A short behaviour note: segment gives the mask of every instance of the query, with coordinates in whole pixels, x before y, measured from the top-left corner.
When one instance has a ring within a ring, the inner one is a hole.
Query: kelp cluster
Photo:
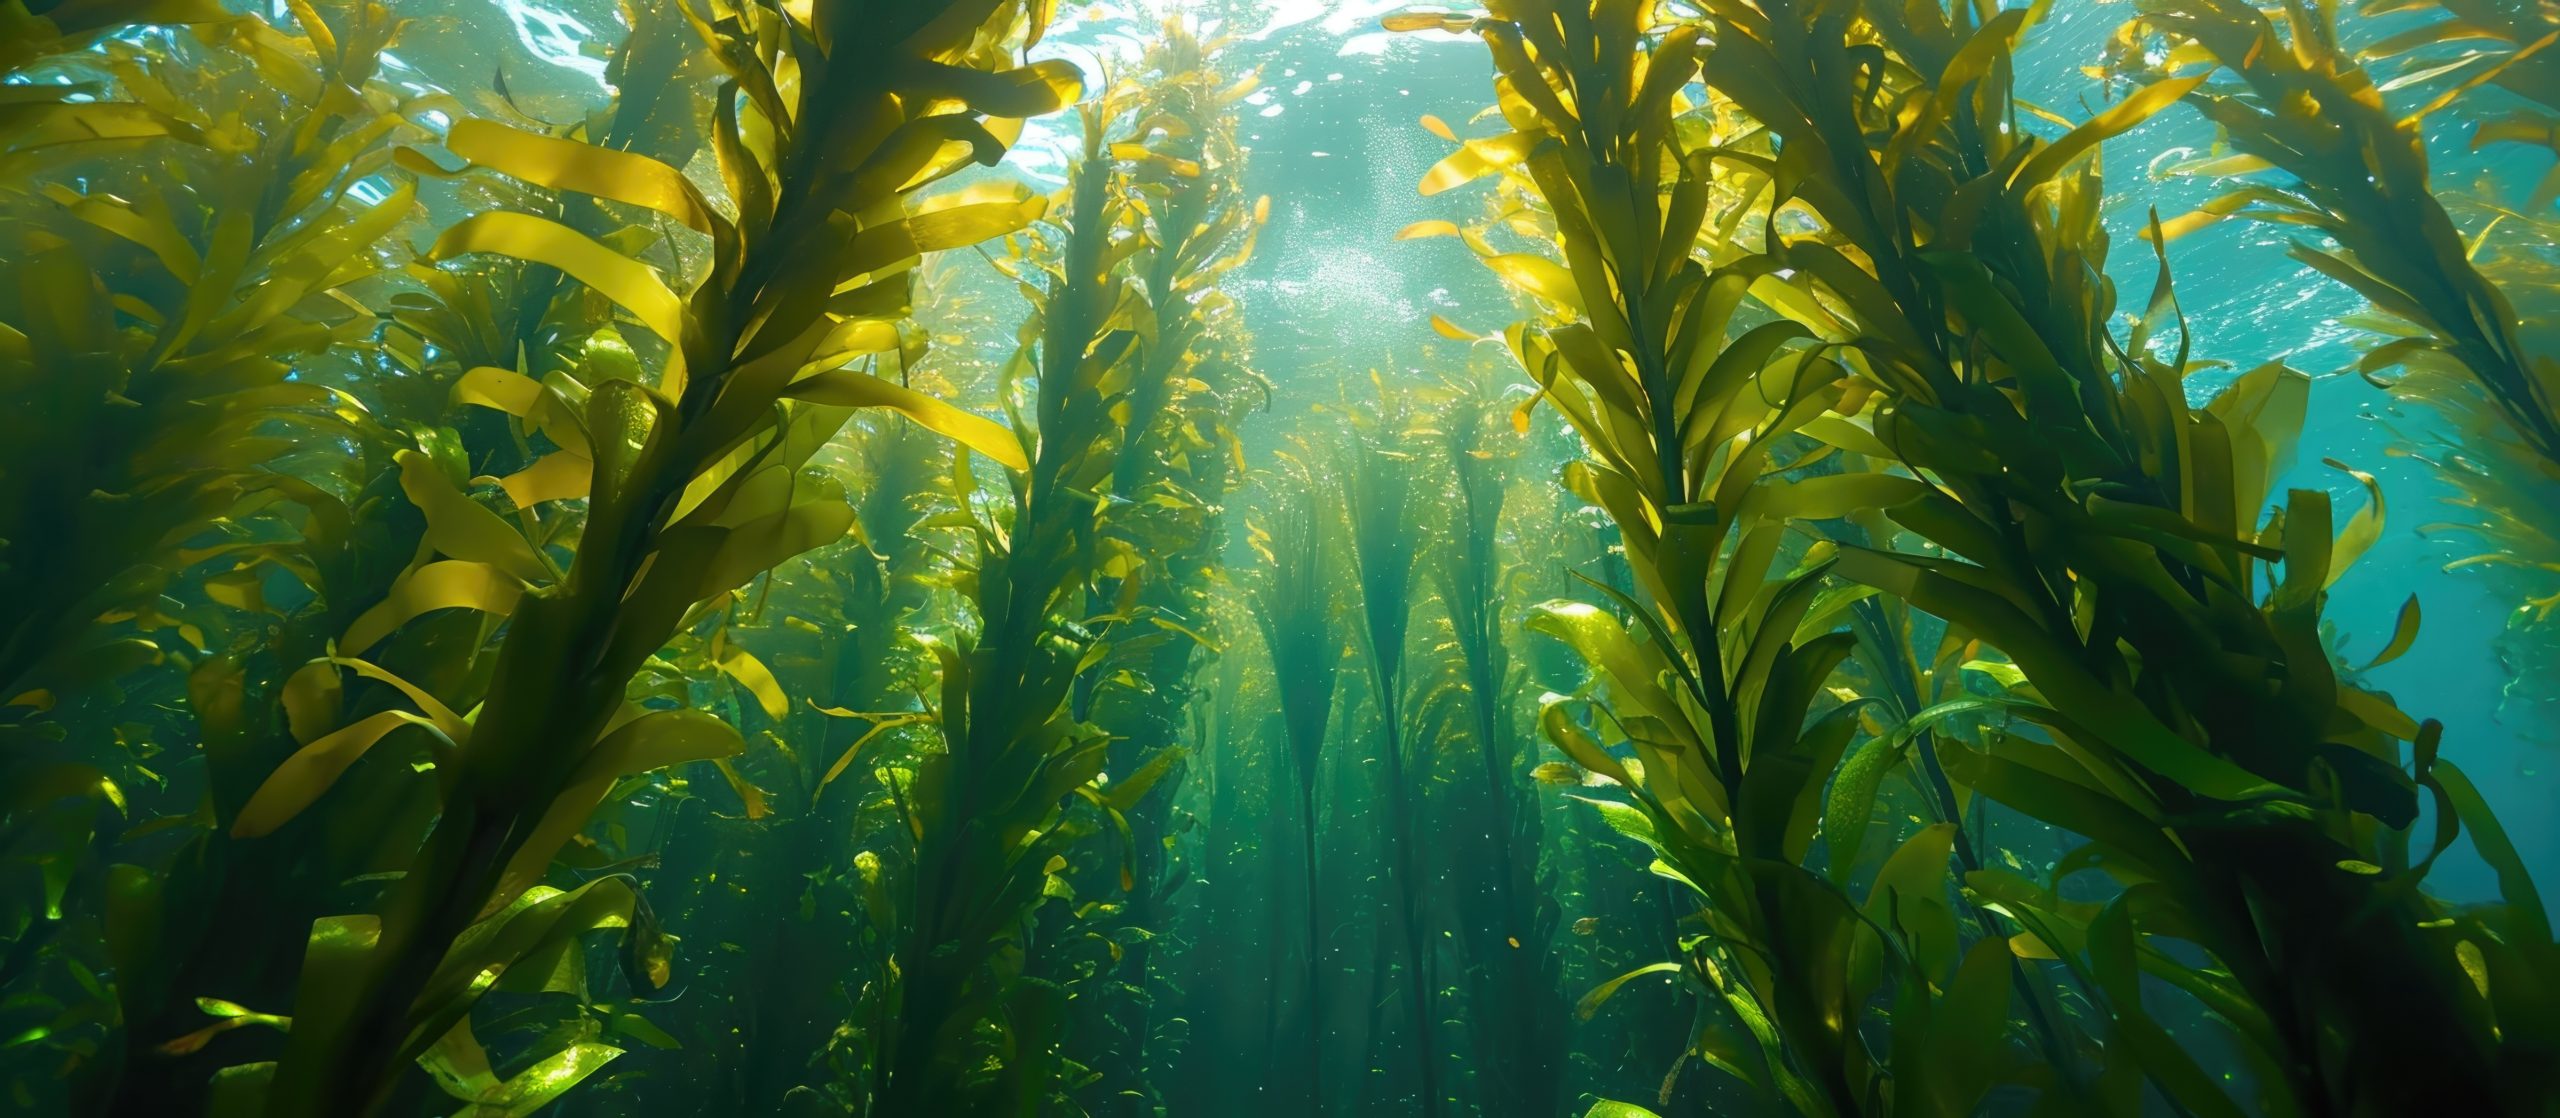
[[[1542,717],[1550,742],[1622,792],[1599,807],[1700,900],[1675,969],[1731,1010],[1692,1037],[1696,1056],[1803,1112],[1971,1111],[1994,1092],[2033,1091],[2047,1108],[2135,1112],[2152,1090],[2187,1112],[2393,1112],[2460,1098],[2468,1109],[2535,1112],[2550,1105],[2542,996],[2552,950],[2541,900],[2466,776],[2439,752],[2441,730],[2337,675],[2317,628],[2326,590],[2379,533],[2379,497],[2339,525],[2323,492],[2296,489],[2260,518],[2302,422],[2305,379],[2274,365],[2232,379],[2202,408],[2190,404],[2191,349],[2163,260],[2148,310],[2119,338],[2093,149],[2186,96],[2199,100],[2239,152],[2300,177],[2284,217],[2321,225],[2353,258],[2295,250],[2423,332],[2378,362],[2457,352],[2529,444],[2549,414],[2535,364],[2516,352],[2514,313],[2466,264],[2449,220],[2385,217],[2379,192],[2425,188],[2343,159],[2413,143],[2365,88],[2338,86],[2335,45],[2298,5],[2290,56],[2252,8],[2150,5],[2144,25],[2185,36],[2255,85],[2264,109],[2221,97],[2202,74],[2159,75],[2082,124],[2049,131],[2011,93],[2013,49],[2039,11],[1767,0],[1759,4],[1507,3],[1487,17],[1397,16],[1390,28],[1472,30],[1492,49],[1505,132],[1468,140],[1422,184],[1426,194],[1494,175],[1501,203],[1485,227],[1457,232],[1541,311],[1506,335],[1511,350],[1589,448],[1563,480],[1617,522],[1642,595],[1544,607],[1534,624],[1578,649],[1593,679]],[[2465,831],[2507,886],[2503,905],[2453,906],[2419,891],[2427,869]],[[2160,983],[2230,1029],[2244,1076],[2227,1084],[2157,1020]],[[1872,869],[1860,862],[1880,781],[1906,769],[1929,814]],[[1988,863],[1986,848],[2024,816],[2078,841],[2040,880]],[[1877,610],[1880,598],[1944,626],[1931,642]],[[2414,599],[2379,663],[2416,637]],[[2374,120],[2363,142],[2316,111]],[[1836,687],[1853,652],[1865,687]],[[2273,193],[2248,187],[2208,216]],[[1951,698],[1921,709],[1916,680]]]
[[[1109,333],[1157,382],[1000,424],[920,390],[928,337],[912,321],[912,276],[925,256],[1024,232],[1050,201],[1001,177],[954,189],[944,179],[1001,160],[1023,124],[1080,98],[1075,67],[1025,59],[1050,13],[1013,2],[647,6],[607,72],[623,96],[566,127],[379,77],[405,24],[381,4],[297,5],[286,23],[149,7],[23,14],[6,121],[12,278],[0,351],[25,433],[9,471],[9,577],[27,608],[11,621],[11,864],[38,872],[10,923],[12,990],[70,982],[86,993],[12,998],[13,1048],[54,1057],[12,1078],[18,1102],[123,1112],[382,1113],[450,1094],[472,1113],[532,1113],[635,1045],[677,1046],[646,1003],[676,997],[675,942],[640,881],[658,865],[641,830],[700,803],[677,767],[710,761],[747,820],[806,820],[807,862],[851,879],[872,932],[845,967],[872,972],[842,1018],[866,1046],[814,1086],[784,1075],[761,1105],[837,1106],[940,1089],[934,1056],[965,1063],[936,1033],[976,1011],[975,971],[1030,913],[1020,889],[991,922],[941,862],[995,834],[941,774],[999,725],[998,751],[1056,721],[1035,696],[970,704],[956,664],[952,703],[897,710],[931,553],[922,499],[949,489],[957,512],[975,509],[967,461],[902,428],[866,421],[849,463],[838,435],[867,408],[960,443],[1046,495],[978,526],[985,556],[967,572],[994,648],[1019,659],[1055,642],[1053,596],[1110,570],[1134,595],[1153,552],[1051,537],[1091,483],[1092,413],[1146,394],[1141,432],[1190,444],[1119,448],[1133,505],[1214,452],[1232,369],[1201,352],[1220,315],[1191,296],[1255,218],[1234,196],[1231,148],[1204,189],[1203,158],[1156,156],[1151,180],[1095,164],[1110,205],[1174,182],[1180,214],[1218,229],[1093,226],[1103,258],[1058,285],[1061,299],[1090,300],[1147,240],[1169,321]],[[813,753],[840,718],[866,727],[830,766],[799,766],[779,805],[733,684],[786,757],[794,703],[759,655],[774,569],[822,547],[839,559],[830,607],[860,642],[811,691],[860,694],[864,713],[821,702]],[[891,885],[872,851],[840,860],[822,837],[863,814],[825,796],[872,738],[931,720],[952,738],[885,779],[914,833]],[[1219,103],[1194,95],[1149,133],[1200,150]],[[1100,776],[1097,766],[1039,756],[1047,812]],[[1012,530],[1039,534],[1037,591],[997,569]],[[616,974],[589,973],[586,932],[614,929]],[[1199,81],[1196,44],[1161,87]],[[1021,878],[1041,897],[1044,849]],[[1113,789],[1134,810],[1144,777]]]
[[[2560,442],[2560,365],[2536,320],[2546,299],[2533,258],[2549,243],[2547,211],[2560,180],[2546,174],[2519,211],[2488,201],[2492,215],[2466,235],[2445,204],[2477,204],[2436,183],[2422,127],[2428,117],[2471,112],[2468,90],[2494,82],[2519,95],[2527,108],[2469,122],[2470,147],[2549,142],[2551,92],[2537,57],[2556,26],[2523,12],[2470,4],[2429,11],[2425,22],[2356,51],[2342,43],[2339,19],[2331,8],[2293,7],[2271,15],[2241,5],[2161,3],[2119,32],[2117,70],[2194,70],[2209,80],[2185,95],[2217,126],[2225,151],[2166,170],[2169,174],[2239,181],[2195,212],[2163,223],[2171,238],[2231,217],[2302,227],[2325,237],[2325,247],[2295,242],[2290,255],[2370,301],[2374,339],[2356,371],[2453,431],[2451,438],[2422,440],[2464,510],[2459,530],[2490,549],[2457,559],[2452,569],[2487,568],[2511,614],[2514,721],[2530,728],[2551,698],[2537,665],[2547,646],[2543,624],[2560,590],[2549,581],[2559,554],[2545,528]],[[2444,86],[2420,105],[2390,105],[2383,92],[2423,82]],[[2433,5],[2365,5],[2367,14],[2391,17]],[[2515,230],[2493,251],[2501,225]],[[2456,53],[2446,46],[2486,44]]]
[[[1247,185],[1248,45],[1216,21],[1175,19],[1092,73],[1061,60],[1046,0],[631,0],[598,103],[554,121],[504,89],[437,91],[395,60],[412,26],[381,0],[295,0],[266,18],[198,4],[15,3],[0,12],[0,675],[0,1084],[18,1111],[87,1114],[1412,1114],[2547,1113],[2560,1104],[2559,956],[2527,863],[2468,774],[2474,743],[2367,681],[2421,639],[2415,595],[2388,634],[2338,641],[2329,602],[2387,528],[2371,463],[2326,462],[2351,511],[2295,471],[2328,369],[2227,368],[2224,342],[2189,331],[2171,275],[2186,239],[2230,218],[2282,226],[2294,262],[2370,303],[2358,369],[2396,403],[2395,449],[2436,466],[2512,606],[2511,663],[2549,656],[2555,447],[2544,184],[2521,209],[2445,183],[2425,126],[2459,120],[2475,148],[2552,143],[2551,22],[2497,3],[2146,1],[2124,13],[2078,120],[2022,99],[2019,66],[2047,6],[1869,0],[1523,0],[1386,18],[1387,29],[1480,41],[1496,98],[1443,141],[1406,253],[1458,246],[1509,293],[1423,317],[1385,358],[1275,371],[1254,349],[1245,292],[1274,205]],[[2228,181],[2199,208],[2111,234],[2106,157],[2138,126],[2190,112],[2218,146],[2155,172]],[[2487,865],[2496,897],[2453,899],[2430,877],[2449,856]],[[2116,292],[2116,239],[2155,277],[2139,307]]]

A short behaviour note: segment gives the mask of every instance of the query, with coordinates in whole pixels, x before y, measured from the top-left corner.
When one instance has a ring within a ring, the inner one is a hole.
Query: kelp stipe
[[[1401,401],[1379,385],[1382,398],[1376,414],[1353,413],[1357,419],[1338,472],[1344,479],[1342,494],[1349,517],[1350,572],[1359,591],[1357,601],[1370,701],[1377,720],[1374,744],[1361,751],[1379,760],[1390,867],[1386,887],[1397,899],[1394,921],[1400,941],[1401,993],[1391,996],[1405,1007],[1408,1054],[1418,1072],[1418,1113],[1436,1116],[1443,1104],[1433,1003],[1438,988],[1435,940],[1424,922],[1424,880],[1418,860],[1416,822],[1419,781],[1409,749],[1414,736],[1408,724],[1406,642],[1413,612],[1418,543],[1410,525],[1420,503],[1414,456],[1398,447],[1409,439],[1413,419]]]
[[[0,697],[0,1110],[69,1114],[554,1113],[1300,1115],[1358,1110],[1751,1112],[2200,1114],[2549,1109],[2551,947],[2526,860],[2422,724],[2362,682],[2406,678],[2450,628],[2338,634],[2375,572],[2419,541],[2305,496],[2264,517],[2308,407],[2406,402],[2382,419],[2452,480],[2511,605],[2553,601],[2542,460],[2432,327],[2360,314],[2389,398],[2269,369],[2212,373],[2245,337],[2186,345],[2172,288],[2114,322],[2092,149],[2186,99],[2257,99],[2240,70],[2289,62],[2361,98],[2345,54],[2214,61],[2155,22],[2126,34],[2163,51],[2087,84],[2086,129],[2020,103],[2036,6],[1831,0],[1497,0],[1489,17],[1403,14],[1390,25],[1485,32],[1381,43],[1343,21],[1218,0],[1227,43],[1100,9],[1015,0],[626,5],[629,34],[590,65],[551,52],[595,31],[518,25],[476,0],[410,29],[358,0],[297,0],[232,16],[180,0],[20,0],[0,16],[1,395],[0,582],[31,666]],[[2371,0],[2347,34],[2385,110],[2424,106],[2431,143],[2550,144],[2553,17],[2526,4]],[[1455,149],[1428,185],[1490,188],[1385,244],[1331,240],[1401,202],[1337,190],[1401,157],[1395,136],[1355,162],[1332,123],[1476,85],[1490,53],[1496,106],[1422,127]],[[2533,355],[2555,282],[2546,221],[2499,207],[2505,160],[2430,187]],[[1116,60],[1089,129],[1015,123],[1072,94],[1055,54]],[[2464,827],[2505,902],[2448,905]],[[1318,351],[1392,332],[1373,385]],[[2281,167],[2244,211],[2311,220]],[[1267,260],[1244,148],[1284,202]],[[1054,137],[1090,170],[1039,199]],[[2154,13],[2253,18],[2216,0],[2152,0]],[[1257,352],[1241,327],[1254,306],[1292,317]],[[2329,18],[2309,2],[2268,15],[2276,39]],[[2354,503],[2390,479],[2309,470]],[[2229,146],[2177,171],[2253,174]],[[1513,291],[1475,305],[1480,259]]]
[[[289,1008],[308,930],[371,893],[347,887],[399,874],[438,805],[437,789],[407,769],[428,734],[402,722],[431,698],[450,710],[472,710],[486,693],[490,629],[476,612],[453,609],[403,626],[372,646],[369,665],[335,657],[334,641],[377,621],[405,580],[429,526],[410,490],[437,477],[457,488],[495,482],[537,549],[574,536],[582,511],[561,500],[580,459],[547,450],[579,443],[571,417],[593,382],[635,376],[634,354],[608,326],[612,311],[601,299],[560,298],[561,280],[538,266],[486,261],[406,265],[377,313],[380,325],[334,374],[376,414],[344,458],[307,460],[275,482],[305,512],[298,537],[243,553],[223,578],[254,578],[267,565],[292,573],[314,597],[289,611],[249,594],[231,602],[252,614],[279,612],[277,628],[241,634],[223,654],[198,665],[187,682],[207,748],[211,830],[164,863],[125,867],[110,915],[123,955],[117,988],[127,1007],[127,1068],[150,1070],[116,1078],[118,1113],[169,1113],[211,1084],[218,1097],[253,1101],[270,1066],[221,1033],[245,1017],[206,1019],[197,996],[216,991],[249,1007]],[[501,1081],[477,1039],[458,1024],[425,1061],[443,1091],[464,1101],[553,1098],[622,1051],[601,1039],[605,1019],[621,1040],[647,1024],[633,1012],[595,1020],[575,1011],[552,1016],[556,1031],[526,1051],[503,1035],[508,1056],[534,1059],[535,1069]],[[306,747],[360,750],[372,759],[336,776],[326,798],[300,810],[273,840],[275,800],[259,801],[268,774]],[[513,365],[521,353],[553,399],[538,400],[522,431],[488,392],[495,361]],[[637,77],[653,49],[693,38],[674,11],[648,11],[607,72]],[[555,971],[538,963],[497,984],[500,991],[587,992],[578,968]],[[546,204],[543,192],[511,183],[470,182],[459,193],[485,207]],[[595,143],[631,146],[634,100],[621,100],[594,128]],[[567,935],[544,942],[535,958],[556,959],[575,942]],[[663,943],[644,921],[625,947]],[[581,223],[602,234],[603,211],[589,207]],[[419,108],[453,103],[430,93]],[[670,139],[649,154],[676,153]],[[437,520],[459,511],[443,502]]]
[[[1319,879],[1319,816],[1325,743],[1332,723],[1346,636],[1335,628],[1337,559],[1342,528],[1320,499],[1328,484],[1312,456],[1283,460],[1291,468],[1272,476],[1270,504],[1249,526],[1249,545],[1263,561],[1248,587],[1273,674],[1296,816],[1303,887],[1303,975],[1304,1051],[1294,1054],[1303,1061],[1308,1111],[1320,1114],[1326,1106],[1324,960],[1330,951],[1322,920],[1328,916]],[[1280,1002],[1272,1002],[1275,1036]]]
[[[1443,670],[1445,685],[1463,692],[1445,699],[1463,710],[1422,754],[1454,753],[1465,776],[1482,782],[1473,795],[1449,791],[1463,821],[1483,831],[1483,844],[1462,862],[1458,880],[1462,970],[1469,977],[1467,1024],[1474,1041],[1478,1105],[1488,1113],[1534,1115],[1552,1112],[1562,1089],[1566,1013],[1556,952],[1543,949],[1558,931],[1559,907],[1540,887],[1539,865],[1544,839],[1535,784],[1523,778],[1533,746],[1517,724],[1519,678],[1505,633],[1513,620],[1506,609],[1506,592],[1520,571],[1501,535],[1510,484],[1519,470],[1525,439],[1509,429],[1494,361],[1484,360],[1457,385],[1432,419],[1439,435],[1428,465],[1447,479],[1434,499],[1448,502],[1448,527],[1423,556],[1424,575],[1441,603],[1457,655]],[[1428,692],[1417,707],[1428,709],[1442,698]]]

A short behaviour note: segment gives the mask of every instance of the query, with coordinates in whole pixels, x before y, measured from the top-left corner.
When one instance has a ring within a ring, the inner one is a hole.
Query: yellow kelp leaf
[[[760,820],[772,814],[768,793],[748,780],[726,759],[718,759],[713,762],[732,788],[740,797],[745,809],[745,817],[751,821]]]
[[[2354,513],[2341,530],[2331,552],[2331,561],[2326,578],[2326,585],[2333,586],[2363,554],[2378,541],[2384,528],[2385,514],[2384,494],[2374,475],[2352,468],[2334,458],[2323,458],[2323,464],[2347,474],[2357,480],[2368,493],[2368,502]]]
[[[1516,132],[1497,137],[1467,140],[1463,146],[1427,171],[1420,184],[1420,193],[1425,196],[1437,195],[1518,163],[1525,158],[1535,143],[1535,136]]]
[[[523,591],[522,584],[490,564],[457,560],[428,563],[403,575],[384,598],[352,622],[338,644],[342,652],[352,654],[364,651],[413,618],[440,608],[467,608],[502,616],[512,612]]]
[[[442,260],[469,253],[492,253],[554,267],[591,288],[633,315],[641,324],[671,343],[681,343],[684,317],[681,301],[653,269],[557,222],[527,214],[499,211],[480,214],[458,223],[440,236],[430,253],[431,260]]]
[[[1420,118],[1421,126],[1433,135],[1446,141],[1454,143],[1459,142],[1458,136],[1447,123],[1436,115],[1425,113]]]
[[[1400,230],[1394,238],[1400,241],[1446,236],[1462,236],[1463,230],[1453,222],[1445,220],[1426,220],[1409,225]]]
[[[2060,957],[2039,938],[2030,932],[2020,932],[2011,936],[2008,942],[2012,953],[2020,959],[2039,960],[2055,960]]]
[[[419,508],[427,521],[426,542],[451,559],[487,563],[526,583],[544,582],[550,572],[523,536],[496,514],[456,488],[424,453],[405,449],[397,454],[401,488],[412,504]]]
[[[2021,166],[2008,185],[2013,189],[2030,189],[2049,180],[2102,141],[2132,129],[2203,83],[2210,74],[2200,74],[2189,77],[2166,79],[2144,87],[2036,153]]]
[[[1201,164],[1194,160],[1180,158],[1158,151],[1138,142],[1120,142],[1109,145],[1110,156],[1114,159],[1157,166],[1178,178],[1197,178],[1202,172]]]
[[[1046,196],[1030,195],[1010,183],[987,184],[921,205],[908,224],[918,252],[932,252],[974,245],[1019,231],[1045,215],[1049,203]],[[990,201],[987,186],[997,187]]]
[[[1540,725],[1549,740],[1584,769],[1622,785],[1632,787],[1638,784],[1634,776],[1589,733],[1576,722],[1563,696],[1549,694],[1542,701]]]
[[[1834,414],[1823,414],[1806,421],[1797,428],[1797,432],[1839,449],[1883,459],[1892,458],[1892,451],[1875,436],[1870,427]]]
[[[784,396],[822,405],[896,410],[923,426],[959,442],[1018,472],[1029,470],[1029,459],[1011,431],[1000,424],[884,379],[850,369],[839,369],[803,379],[787,387]]]
[[[1681,970],[1681,964],[1674,962],[1657,962],[1634,969],[1602,983],[1588,991],[1576,1004],[1574,1013],[1577,1020],[1588,1021],[1596,1014],[1600,1007],[1630,981],[1649,974],[1664,973],[1675,974]]]
[[[2403,741],[2416,741],[2422,729],[2418,722],[2387,699],[2357,687],[2341,685],[2336,693],[2338,706],[2371,728]]]
[[[734,484],[740,471],[759,459],[764,450],[754,443],[741,443],[699,473],[690,481],[674,507],[673,517],[680,521],[693,519],[696,512],[708,501],[719,496],[725,505],[739,496]],[[789,494],[787,485],[780,496],[787,498]]]
[[[833,327],[811,352],[815,364],[828,365],[844,363],[856,357],[899,350],[903,342],[896,322],[879,319],[863,318],[847,320]]]
[[[828,494],[727,529],[690,529],[722,532],[722,539],[703,569],[701,582],[690,589],[698,601],[743,585],[787,559],[842,539],[852,529],[855,517],[840,488]]]
[[[593,464],[587,457],[566,451],[559,451],[544,456],[525,469],[495,481],[507,494],[517,508],[524,509],[549,501],[585,497],[590,492]]]
[[[2144,240],[2164,242],[2175,240],[2217,223],[2244,208],[2254,197],[2254,191],[2243,190],[2230,192],[2209,200],[2197,209],[2159,223],[2156,229],[2146,229],[2139,234]]]
[[[679,170],[649,157],[522,131],[492,121],[466,118],[453,124],[446,139],[447,148],[464,159],[536,185],[587,194],[657,211],[707,235],[724,221]]]
[[[2478,945],[2469,939],[2463,939],[2456,944],[2456,960],[2472,982],[2477,993],[2484,999],[2490,997],[2490,973],[2484,953]]]
[[[1570,272],[1553,260],[1529,254],[1504,254],[1488,258],[1483,262],[1506,281],[1532,295],[1578,314],[1583,310],[1581,294]]]
[[[732,757],[744,751],[744,743],[736,729],[715,715],[695,710],[649,711],[618,725],[601,739],[580,766],[574,781],[595,779],[614,780],[688,762]]]
[[[1444,12],[1399,12],[1382,16],[1380,22],[1383,29],[1391,32],[1444,31],[1455,33],[1464,32],[1474,27],[1474,17]]]
[[[845,749],[812,789],[812,809],[826,787],[843,774],[856,759],[865,746],[883,733],[894,728],[930,721],[931,716],[924,714],[902,714],[882,717],[870,728]],[[822,713],[834,714],[836,708],[819,708]],[[846,716],[859,716],[847,711]]]
[[[770,719],[781,723],[790,712],[788,698],[775,676],[761,660],[742,648],[726,642],[716,658],[717,669],[732,678],[754,696],[761,708]]]
[[[341,717],[343,690],[336,665],[326,659],[310,661],[289,677],[281,693],[281,704],[285,711],[288,730],[298,744],[308,744],[338,724]]]
[[[176,226],[160,216],[142,214],[130,206],[95,195],[76,196],[66,203],[72,214],[85,222],[130,241],[150,251],[180,283],[194,284],[202,263],[193,246]]]
[[[270,611],[264,596],[264,577],[258,565],[250,565],[208,576],[202,582],[202,588],[209,599],[232,608],[253,613],[262,613]]]
[[[1451,340],[1466,342],[1478,341],[1482,336],[1466,330],[1440,315],[1435,313],[1429,316],[1430,327],[1440,335]]]
[[[54,145],[98,143],[175,136],[195,139],[197,129],[137,103],[111,101],[68,102],[54,101],[8,106],[6,141],[0,151],[21,152]]]
[[[650,711],[625,721],[604,736],[581,763],[564,794],[556,798],[508,864],[496,895],[501,905],[539,882],[559,850],[581,830],[618,779],[690,762],[731,757],[743,752],[744,744],[737,731],[715,715],[693,710]]]
[[[512,371],[483,365],[467,370],[455,383],[450,397],[454,403],[486,407],[522,418],[531,416],[541,399],[543,388],[539,382]]]
[[[452,743],[460,744],[468,738],[471,726],[466,720],[435,696],[416,684],[371,662],[356,658],[336,657],[329,661],[332,665],[354,671],[361,677],[387,684],[398,690],[428,718],[439,733]]]
[[[2554,32],[2508,54],[2491,65],[2467,76],[2461,81],[2441,91],[2426,104],[2400,118],[2400,128],[2413,131],[2424,118],[2452,104],[2469,91],[2496,78],[2507,69],[2539,53],[2560,39],[2560,32]],[[2383,89],[2423,79],[2418,75],[2405,75]]]
[[[1546,762],[1534,767],[1530,779],[1541,784],[1560,786],[1578,786],[1583,782],[1582,770],[1566,762]]]
[[[289,1031],[291,1022],[289,1017],[254,1012],[236,1004],[210,998],[198,998],[198,1009],[218,1019],[214,1023],[160,1045],[154,1050],[161,1054],[179,1056],[193,1054],[224,1033],[243,1027],[257,1026]]]
[[[2375,658],[2357,670],[2368,671],[2397,659],[2411,648],[2418,636],[2422,620],[2422,614],[2418,596],[2413,593],[2406,600],[2398,612],[2393,634],[2386,646]]]
[[[1528,433],[1537,404],[1547,396],[1546,390],[1542,389],[1527,397],[1510,412],[1509,419],[1510,426],[1515,433],[1524,435]]]
[[[960,101],[973,110],[991,117],[1024,118],[1043,116],[1082,99],[1083,73],[1071,63],[1061,60],[1047,60],[1000,73],[916,59],[910,61],[898,76],[903,90],[920,99],[944,99]],[[980,9],[954,7],[951,12],[975,12]],[[973,14],[967,17],[973,23],[978,17]]]
[[[383,711],[318,738],[292,755],[258,788],[235,821],[230,833],[237,838],[262,837],[288,822],[323,794],[348,768],[385,735],[403,726],[414,725],[433,730],[433,723],[426,717],[404,711]]]

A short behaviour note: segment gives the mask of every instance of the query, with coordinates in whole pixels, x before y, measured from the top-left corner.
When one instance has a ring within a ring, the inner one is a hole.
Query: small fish
[[[1532,772],[1532,779],[1543,784],[1564,786],[1579,785],[1582,781],[1581,772],[1570,764],[1563,762],[1548,762],[1538,765]]]
[[[1596,917],[1584,917],[1576,920],[1572,926],[1573,935],[1582,936],[1590,936],[1596,934],[1600,925],[1600,919]]]

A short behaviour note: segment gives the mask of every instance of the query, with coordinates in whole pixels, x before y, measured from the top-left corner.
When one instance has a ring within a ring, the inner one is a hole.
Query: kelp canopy
[[[2560,283],[2554,19],[2503,0],[2061,5],[1965,0],[1505,0],[1469,10],[973,0],[633,0],[572,11],[384,0],[0,3],[0,1084],[11,1112],[77,1115],[1323,1115],[2560,1114],[2560,956],[2534,875],[2554,854],[2543,753],[2560,653]]]

